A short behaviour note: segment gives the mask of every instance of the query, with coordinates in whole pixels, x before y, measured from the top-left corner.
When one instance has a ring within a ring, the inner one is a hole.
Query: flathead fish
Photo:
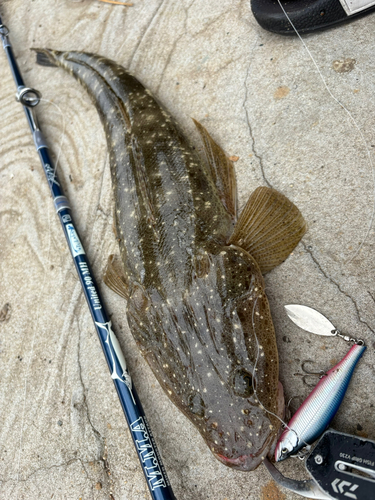
[[[277,417],[283,410],[283,400],[278,378],[278,356],[274,330],[262,275],[282,262],[296,246],[305,231],[305,223],[299,211],[285,196],[270,188],[260,187],[254,191],[238,219],[234,166],[203,126],[195,122],[206,152],[206,162],[192,147],[170,115],[138,80],[115,62],[93,54],[37,49],[39,63],[48,66],[61,66],[81,82],[95,102],[107,139],[115,204],[115,223],[119,241],[121,262],[110,258],[104,281],[127,300],[127,316],[130,329],[142,353],[167,395],[194,424],[215,456],[225,465],[246,471],[255,469],[275,445],[280,427]]]

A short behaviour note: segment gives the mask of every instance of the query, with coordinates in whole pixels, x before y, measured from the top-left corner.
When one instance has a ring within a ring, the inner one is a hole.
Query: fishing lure
[[[313,443],[323,432],[328,426],[334,417],[343,399],[358,361],[366,350],[366,346],[359,340],[349,351],[343,359],[323,376],[315,388],[297,411],[282,434],[276,446],[274,459],[278,462],[294,455],[305,446]],[[290,319],[303,329],[316,334],[328,336],[339,336],[348,341],[355,341],[355,339],[341,334],[325,317],[315,310],[304,306],[292,305],[286,307]]]

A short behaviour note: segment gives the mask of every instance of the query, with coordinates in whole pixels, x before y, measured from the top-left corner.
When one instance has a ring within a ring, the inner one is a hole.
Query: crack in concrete
[[[171,60],[173,54],[177,45],[180,40],[186,33],[184,32],[175,40],[169,53],[163,69],[161,73],[160,81],[159,82],[155,90],[156,94],[159,92],[160,87],[162,83],[164,74]],[[185,24],[186,26],[186,22],[185,20]]]
[[[248,98],[248,91],[246,83],[250,72],[251,64],[249,64],[244,82],[245,95],[243,103],[243,107],[245,111],[246,120],[248,127],[250,137],[252,142],[251,147],[254,155],[258,161],[260,166],[262,176],[264,181],[268,187],[273,187],[271,183],[268,180],[266,175],[262,157],[257,151],[255,144],[255,140],[250,120],[248,111],[246,105]],[[253,50],[258,40],[258,37],[254,45]]]
[[[374,302],[375,304],[375,298],[373,294],[369,291],[368,292],[368,293]]]
[[[217,67],[217,69],[210,71],[210,75],[213,76],[219,74],[220,74],[220,72],[224,70],[233,64],[234,64],[243,59],[242,55],[238,56],[240,57],[233,58],[223,63],[225,64],[222,65]]]
[[[218,22],[222,22],[223,16],[228,12],[225,12],[221,15],[217,15],[219,16],[212,17],[212,19],[206,22],[202,28],[195,32],[194,33],[194,38],[196,38],[200,36],[201,35],[205,35],[203,36],[208,37],[208,31],[211,27],[212,26]],[[188,10],[192,7],[190,6],[189,6]]]
[[[97,440],[99,444],[99,457],[97,461],[102,463],[104,471],[107,477],[109,486],[109,492],[110,498],[114,500],[113,493],[113,483],[111,473],[108,462],[108,452],[106,444],[106,440],[96,428],[93,424],[91,418],[86,398],[86,390],[83,379],[82,374],[82,368],[80,358],[81,335],[81,331],[79,330],[78,344],[77,361],[78,359],[79,375],[80,381],[83,389],[84,395],[84,399],[83,403],[85,407],[87,419]]]
[[[79,458],[74,458],[70,459],[65,462],[58,464],[54,464],[50,466],[39,467],[30,473],[29,475],[22,479],[1,479],[0,477],[0,482],[4,484],[17,481],[16,483],[20,482],[24,483],[28,481],[35,475],[39,472],[45,471],[49,471],[55,468],[68,467],[73,463],[77,461],[81,463],[83,469],[84,469],[86,476],[90,481],[94,482],[94,478],[90,477],[84,465],[89,465],[91,461],[84,462],[81,458],[77,457]],[[97,462],[101,462],[98,459]]]
[[[360,311],[357,303],[355,299],[349,294],[341,288],[340,284],[330,277],[326,271],[324,271],[320,263],[317,259],[313,254],[312,250],[303,242],[301,242],[305,250],[310,256],[316,266],[323,276],[327,279],[334,285],[336,286],[340,293],[346,297],[353,303],[359,322],[365,325],[369,329],[371,333],[375,333],[375,332],[366,321],[361,318]]]
[[[104,470],[108,477],[109,485],[109,492],[110,500],[115,500],[113,493],[113,483],[111,475],[111,472],[108,461],[108,450],[105,442],[104,447],[104,453],[102,457],[103,467],[104,465]]]
[[[163,77],[168,66],[171,60],[173,54],[177,45],[183,36],[185,36],[187,32],[187,26],[188,12],[185,7],[184,9],[185,13],[185,17],[183,27],[183,31],[177,38],[174,42],[166,60],[163,70],[161,74],[160,80],[156,88],[156,93],[158,93],[163,80]]]
[[[130,68],[133,62],[135,56],[138,50],[152,25],[160,10],[164,4],[166,0],[162,0],[157,8],[150,21],[143,31],[136,45],[130,58],[130,62],[129,63],[128,68]]]
[[[82,368],[80,358],[80,349],[81,331],[78,340],[78,349],[77,358],[79,371],[79,375],[80,381],[83,389],[84,395],[83,405],[85,406],[87,419],[93,431],[93,432],[100,444],[99,453],[101,455],[103,454],[104,446],[104,442],[105,440],[98,430],[94,426],[91,419],[89,410],[86,398],[86,389],[83,381],[82,374]]]

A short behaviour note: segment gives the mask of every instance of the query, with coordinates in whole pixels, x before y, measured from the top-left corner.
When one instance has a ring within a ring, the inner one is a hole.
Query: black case
[[[281,3],[299,33],[307,33],[333,26],[339,23],[346,22],[360,15],[364,15],[375,9],[375,6],[358,13],[348,16],[342,6],[339,0],[281,0]],[[285,35],[296,34],[282,10],[277,0],[251,0],[251,6],[254,16],[262,28],[269,31]]]

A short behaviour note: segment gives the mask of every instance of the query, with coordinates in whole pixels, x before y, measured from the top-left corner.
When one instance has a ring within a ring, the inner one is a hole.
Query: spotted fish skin
[[[41,64],[60,66],[72,74],[81,82],[95,102],[107,139],[115,204],[116,224],[123,270],[122,282],[127,303],[127,317],[131,332],[159,382],[169,397],[195,425],[215,456],[226,465],[245,471],[255,469],[275,444],[280,422],[272,415],[280,413],[277,346],[262,274],[256,260],[236,242],[230,242],[237,215],[226,206],[217,183],[208,165],[198,155],[170,116],[143,85],[116,63],[96,55],[79,52],[59,52],[46,49],[37,50]]]

